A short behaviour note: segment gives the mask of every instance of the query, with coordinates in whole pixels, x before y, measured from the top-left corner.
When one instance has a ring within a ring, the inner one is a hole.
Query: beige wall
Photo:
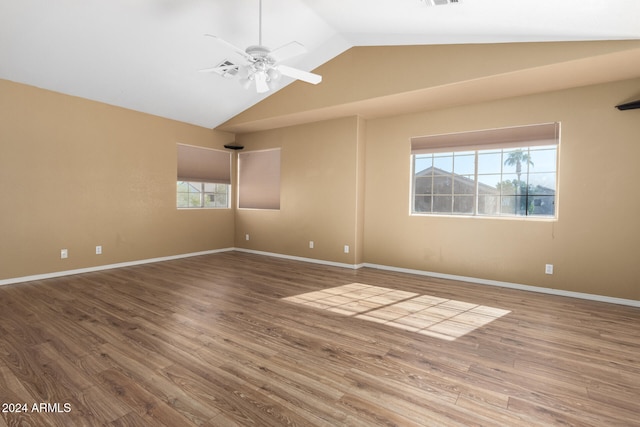
[[[297,245],[277,243],[276,235],[285,235],[288,228],[299,229],[298,219],[307,217],[308,204],[316,207],[313,192],[297,191],[286,216],[296,221],[284,222],[282,213],[241,213],[237,216],[240,227],[265,230],[277,222],[280,228],[258,246],[263,251],[338,261],[375,264],[615,297],[640,301],[640,264],[636,260],[640,252],[640,198],[636,197],[640,173],[636,159],[640,158],[640,122],[638,110],[621,112],[613,106],[640,97],[638,41],[354,48],[315,70],[323,75],[323,82],[318,87],[297,82],[222,125],[221,129],[252,133],[247,147],[290,145],[312,138],[314,151],[321,145],[328,150],[319,159],[321,166],[350,158],[343,166],[355,168],[350,176],[346,171],[329,179],[356,190],[356,206],[336,206],[339,213],[325,213],[340,220],[315,223],[314,235],[347,236],[348,230],[335,231],[336,224],[355,223],[356,259],[340,259],[335,251],[321,255],[306,249],[306,235]],[[562,122],[562,140],[560,148],[558,220],[537,220],[410,216],[410,137],[415,136],[549,122]],[[307,173],[303,147],[295,161],[283,163],[283,188]],[[352,117],[355,136],[344,132],[340,150],[333,152],[339,116]],[[276,139],[272,136],[289,134],[294,129],[303,131],[299,137]],[[545,275],[545,264],[554,264],[554,275]],[[356,147],[356,155],[344,156],[345,147]],[[236,231],[237,245],[244,231]],[[364,180],[357,178],[364,169]]]
[[[176,142],[216,148],[233,139],[231,135],[0,80],[0,185],[3,193],[0,215],[0,280],[10,278],[238,246],[248,249],[349,264],[369,263],[640,300],[640,263],[636,262],[640,250],[639,199],[637,195],[640,122],[638,110],[619,112],[613,105],[640,97],[640,78],[574,88],[472,103],[464,106],[432,108],[410,113],[389,108],[386,117],[365,119],[356,115],[236,135],[236,140],[246,146],[245,151],[282,148],[281,209],[277,211],[249,210],[208,210],[178,211],[175,207]],[[410,169],[409,140],[410,136],[549,122],[562,122],[558,221],[409,216]],[[555,275],[544,275],[544,264],[554,264]],[[69,248],[69,260],[60,260],[60,248]],[[103,245],[104,255],[94,255],[95,245]],[[343,253],[343,245],[350,245],[350,254]]]
[[[323,82],[316,86],[296,81],[223,124],[218,129],[236,132],[246,132],[353,115],[369,118],[376,118],[430,109],[437,109],[486,101],[638,77],[640,68],[640,40],[622,41],[440,45],[354,47],[314,70],[323,76]]]
[[[176,206],[176,146],[178,142],[209,147],[219,147],[233,139],[231,135],[6,81],[0,80],[0,280],[81,268],[224,248],[233,247],[233,210],[211,210],[177,211]],[[68,248],[69,258],[63,261],[59,255],[62,248]],[[95,245],[103,245],[103,255],[95,255]]]
[[[359,119],[353,117],[240,135],[236,139],[245,146],[244,151],[281,147],[281,200],[280,211],[238,209],[236,213],[236,246],[241,248],[316,259],[340,263],[355,264],[361,255],[357,253],[358,232],[358,184],[358,165],[363,156],[362,146],[358,146]],[[350,252],[346,255],[343,250],[345,244],[350,246]],[[309,241],[314,241],[314,249],[309,249]],[[247,233],[250,238],[248,242],[244,237]]]
[[[637,95],[640,81],[636,79],[446,109],[368,120],[352,117],[239,135],[247,150],[282,147],[282,211],[241,211],[237,213],[236,245],[262,251],[348,263],[368,263],[629,299],[640,300],[640,263],[636,262],[640,251],[640,199],[637,195],[640,122],[638,110],[619,112],[614,106]],[[410,216],[410,137],[423,135],[542,123],[561,121],[558,220],[537,220]],[[357,257],[341,255],[342,244],[354,244]],[[554,264],[554,275],[544,274],[546,264]],[[308,240],[316,240],[316,249],[308,250]],[[249,233],[252,240],[244,242],[244,234]],[[364,182],[357,180],[364,168]]]
[[[638,218],[640,203],[637,186],[640,181],[640,169],[636,160],[640,157],[640,111],[619,111],[613,107],[638,92],[640,79],[516,98],[462,107],[369,121],[367,125],[365,232],[365,258],[367,262],[386,265],[631,299],[640,300],[640,225]],[[549,122],[561,121],[559,209],[558,221],[409,216],[410,173],[409,166],[409,138],[415,136]],[[554,275],[544,275],[545,263],[554,264]]]

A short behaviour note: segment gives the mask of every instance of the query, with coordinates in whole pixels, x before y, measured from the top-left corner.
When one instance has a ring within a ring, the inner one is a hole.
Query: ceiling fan
[[[316,85],[322,81],[322,76],[280,64],[285,60],[306,53],[305,47],[297,41],[291,42],[272,51],[262,44],[262,0],[259,0],[259,38],[258,45],[252,45],[243,50],[221,38],[210,34],[204,35],[213,38],[233,51],[245,60],[245,64],[241,66],[234,64],[229,61],[224,61],[216,67],[208,68],[199,71],[206,72],[214,71],[226,77],[232,77],[239,73],[243,75],[241,82],[248,89],[254,82],[257,93],[263,93],[272,89],[273,85],[282,75]]]

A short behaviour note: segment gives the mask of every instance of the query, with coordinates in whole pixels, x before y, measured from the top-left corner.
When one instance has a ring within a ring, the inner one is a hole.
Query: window
[[[557,161],[559,138],[559,123],[538,125],[412,138],[412,214],[436,214],[492,216],[556,217]]]
[[[225,184],[206,183],[202,182],[177,181],[177,208],[229,208],[229,185]]]
[[[257,209],[271,209],[276,210],[280,209],[280,149],[272,149],[270,150],[245,152],[239,154],[239,181],[238,186],[239,190],[238,197],[239,201],[238,208]]]
[[[230,190],[231,156],[228,152],[200,147],[178,144],[177,159],[177,208],[230,208]]]

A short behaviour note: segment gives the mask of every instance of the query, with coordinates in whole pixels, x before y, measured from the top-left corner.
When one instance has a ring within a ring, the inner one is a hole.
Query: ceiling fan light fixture
[[[243,58],[245,65],[238,66],[228,61],[231,66],[229,74],[238,75],[242,86],[247,90],[254,81],[257,93],[263,93],[278,87],[282,75],[287,77],[313,84],[319,84],[322,80],[322,76],[281,64],[281,62],[307,52],[303,45],[295,41],[286,44],[272,51],[262,44],[262,0],[259,0],[259,41],[257,45],[252,45],[243,50],[224,40],[214,35],[207,34],[205,35],[213,38],[230,49],[236,54]],[[216,71],[215,67],[201,71]]]
[[[256,91],[259,93],[264,93],[269,91],[268,78],[268,76],[266,72],[262,70],[260,70],[254,74],[254,79],[256,86]]]
[[[276,68],[270,68],[267,72],[267,74],[269,78],[268,80],[271,82],[273,82],[277,81],[281,78],[281,74],[279,70]]]

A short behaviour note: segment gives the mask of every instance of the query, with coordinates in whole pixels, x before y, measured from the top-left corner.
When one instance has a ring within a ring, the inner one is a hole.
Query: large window
[[[177,181],[177,208],[230,208],[230,190],[231,156],[228,152],[200,147],[178,144]]]
[[[557,165],[559,138],[559,123],[538,125],[412,138],[413,183],[412,188],[412,214],[476,215],[484,216],[555,217],[557,212]]]

